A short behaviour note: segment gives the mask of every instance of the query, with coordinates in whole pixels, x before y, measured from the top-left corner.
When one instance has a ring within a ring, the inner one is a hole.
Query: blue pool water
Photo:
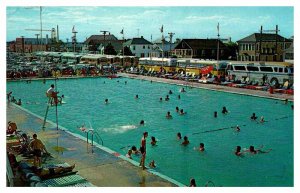
[[[104,141],[104,145],[124,155],[130,145],[140,146],[140,140],[144,131],[148,131],[146,164],[153,160],[157,163],[157,171],[174,179],[184,184],[188,184],[191,177],[195,178],[198,186],[204,186],[208,181],[212,181],[216,186],[235,187],[251,186],[293,186],[293,112],[290,105],[284,105],[282,101],[226,93],[193,88],[186,88],[187,92],[179,93],[181,86],[124,78],[117,79],[97,78],[87,78],[83,79],[64,79],[56,81],[59,92],[65,95],[65,104],[58,107],[59,124],[73,132],[85,135],[77,128],[83,124],[96,130]],[[13,91],[13,95],[17,99],[21,98],[23,102],[23,107],[43,117],[45,113],[47,100],[44,93],[54,81],[48,80],[45,85],[40,81],[32,81],[29,85],[24,82],[7,82],[7,91]],[[245,149],[252,145],[259,147],[263,145],[263,149],[272,149],[270,153],[253,155],[246,153],[244,157],[238,157],[234,155],[234,149],[238,145]],[[176,132],[181,132],[182,136],[188,136],[191,143],[187,146],[182,146],[180,141],[176,139]],[[250,117],[254,111],[258,117],[264,116],[267,121],[263,124],[250,121]],[[49,110],[48,118],[55,123],[55,107]],[[210,132],[206,131],[230,127],[240,125],[241,131],[237,132],[233,128]],[[196,151],[193,147],[198,147],[200,142],[204,142],[206,150],[202,152]],[[186,115],[181,116],[174,111],[176,106],[187,111]],[[170,101],[159,102],[160,97],[165,98],[170,89],[174,93],[170,95]],[[155,136],[158,141],[156,146],[152,147],[150,143],[151,136]],[[223,106],[227,107],[229,114],[223,115],[221,111]],[[167,111],[171,112],[173,119],[165,119]],[[140,120],[145,120],[145,126],[139,126]],[[213,112],[218,110],[218,117],[214,119]],[[105,106],[104,102],[105,97],[111,102]],[[139,157],[133,156],[134,160],[139,161]],[[135,99],[135,94],[139,94],[139,99]],[[181,94],[181,99],[176,98]]]

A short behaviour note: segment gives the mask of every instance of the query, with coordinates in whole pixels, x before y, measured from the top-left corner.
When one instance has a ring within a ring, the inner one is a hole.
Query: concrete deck
[[[41,129],[43,122],[43,118],[35,115],[28,111],[14,104],[7,104],[7,121],[12,121],[16,122],[18,129],[29,134],[31,137],[33,133],[37,133],[39,139],[43,141],[47,149],[57,162],[66,162],[70,164],[76,164],[75,170],[78,171],[78,174],[86,179],[96,186],[101,187],[166,187],[183,186],[183,185],[158,173],[155,175],[155,170],[147,169],[149,170],[143,170],[136,165],[139,163],[127,161],[125,157],[119,155],[112,151],[104,147],[99,145],[99,148],[93,146],[94,153],[91,152],[91,144],[87,144],[84,137],[73,135],[68,131],[61,127],[63,130],[57,130],[55,123],[46,123],[46,127],[44,131]],[[55,150],[55,147],[61,147],[63,150],[59,152]]]
[[[254,96],[281,100],[288,99],[289,101],[293,101],[294,99],[294,95],[284,94],[278,93],[270,94],[269,92],[265,91],[258,90],[254,90],[242,88],[231,87],[213,84],[207,84],[195,82],[189,82],[182,80],[177,80],[147,76],[133,74],[123,73],[118,73],[119,76],[131,78],[139,79],[157,82],[161,82],[165,83],[181,85],[204,89],[219,91],[233,93],[237,94]]]

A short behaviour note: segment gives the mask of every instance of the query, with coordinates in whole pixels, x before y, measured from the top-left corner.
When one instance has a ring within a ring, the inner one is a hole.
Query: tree
[[[111,55],[116,55],[117,53],[112,44],[110,43],[105,47],[104,52],[104,54]]]
[[[236,42],[228,42],[230,43],[225,43],[225,44],[228,49],[226,54],[224,54],[228,56],[228,59],[232,60],[236,60],[237,58],[238,46]]]
[[[132,56],[135,54],[133,54],[128,46],[125,46],[124,49],[124,56]],[[123,55],[123,50],[121,50],[121,55]]]

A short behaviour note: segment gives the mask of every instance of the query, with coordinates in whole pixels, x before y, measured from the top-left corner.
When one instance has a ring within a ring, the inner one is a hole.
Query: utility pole
[[[75,54],[76,50],[76,40],[77,42],[76,37],[76,33],[79,33],[75,30],[75,26],[73,26],[72,30],[73,36],[72,37],[73,51]]]
[[[42,32],[43,31],[42,24],[42,8],[40,5],[40,28],[41,42],[41,52],[42,50],[43,39]]]
[[[171,56],[171,52],[172,42],[173,35],[175,35],[175,33],[171,32],[168,33],[170,37],[170,46],[169,50],[170,48],[169,53],[169,58]]]

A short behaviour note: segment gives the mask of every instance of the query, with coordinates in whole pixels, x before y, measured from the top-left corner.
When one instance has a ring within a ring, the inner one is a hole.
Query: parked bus
[[[141,68],[143,68],[148,71],[154,71],[159,72],[163,71],[165,73],[172,73],[176,71],[176,67],[177,65],[176,63],[177,59],[175,58],[161,58],[154,57],[150,58],[140,58],[138,67]]]
[[[293,84],[293,76],[294,72],[293,68],[293,64],[286,62],[243,62],[239,61],[241,62],[230,62],[227,67],[227,71],[228,75],[235,77],[236,80],[244,80],[248,79],[250,81],[266,82],[271,83],[269,84],[276,87],[279,85],[283,85],[288,80],[289,84]]]

